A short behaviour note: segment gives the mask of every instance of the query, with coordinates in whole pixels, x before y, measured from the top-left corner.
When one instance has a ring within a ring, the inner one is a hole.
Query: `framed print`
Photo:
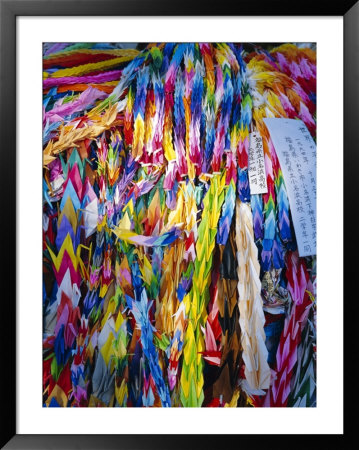
[[[165,2],[87,2],[85,13],[81,2],[1,2],[1,122],[4,211],[5,292],[2,360],[6,369],[4,448],[104,448],[182,448],[186,445],[234,445],[238,440],[287,446],[293,436],[304,444],[323,435],[339,441],[347,435],[352,422],[344,414],[343,286],[355,278],[351,267],[343,273],[343,216],[345,203],[353,211],[348,181],[354,176],[357,108],[357,57],[355,43],[359,6],[353,2],[324,12],[302,5],[279,4],[268,12],[268,5],[239,5],[234,8],[209,4],[204,15],[200,4],[173,3],[174,13]],[[352,352],[354,311],[350,312],[346,350]],[[354,237],[353,220],[345,220],[345,235]]]

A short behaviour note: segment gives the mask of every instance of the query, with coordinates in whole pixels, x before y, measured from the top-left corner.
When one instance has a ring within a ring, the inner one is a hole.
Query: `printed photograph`
[[[316,230],[316,43],[215,43],[211,42],[117,43],[43,42],[42,202],[43,270],[42,407],[316,407],[316,304],[317,299]]]

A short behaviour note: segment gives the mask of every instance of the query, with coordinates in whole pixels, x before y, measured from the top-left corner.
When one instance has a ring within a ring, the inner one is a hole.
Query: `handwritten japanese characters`
[[[299,256],[310,256],[316,254],[316,241],[317,237],[316,222],[316,198],[317,194],[316,185],[316,145],[307,128],[301,120],[292,119],[270,118],[266,118],[264,121],[268,129],[282,169],[291,210],[294,228],[297,240]]]
[[[248,154],[248,171],[250,187],[251,194],[262,194],[268,192],[265,169],[263,148],[263,144],[261,135],[257,132],[251,132],[250,135],[250,142]]]

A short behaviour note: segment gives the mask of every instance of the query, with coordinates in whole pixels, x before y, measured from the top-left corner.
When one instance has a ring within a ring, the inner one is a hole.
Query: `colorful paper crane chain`
[[[275,149],[263,120],[268,117],[300,118],[315,139],[316,127],[316,57],[313,49],[288,43],[271,49],[265,45],[218,43],[172,43],[141,45],[142,50],[122,48],[121,44],[75,44],[44,44],[43,63],[43,405],[47,406],[223,407],[315,406],[316,328],[316,257],[299,258],[284,176]],[[257,130],[262,137],[268,193],[251,195],[248,174],[248,156],[250,133]]]

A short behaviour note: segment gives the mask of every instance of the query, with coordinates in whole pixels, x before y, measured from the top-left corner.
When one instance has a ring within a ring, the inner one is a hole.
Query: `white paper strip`
[[[250,133],[249,150],[248,157],[248,170],[250,189],[251,194],[262,194],[268,192],[265,169],[264,161],[263,144],[261,135],[257,132],[252,132],[254,133]]]
[[[299,256],[308,256],[316,254],[316,145],[307,128],[301,120],[292,119],[266,118],[264,120],[269,132],[281,166],[289,201],[298,247]]]

